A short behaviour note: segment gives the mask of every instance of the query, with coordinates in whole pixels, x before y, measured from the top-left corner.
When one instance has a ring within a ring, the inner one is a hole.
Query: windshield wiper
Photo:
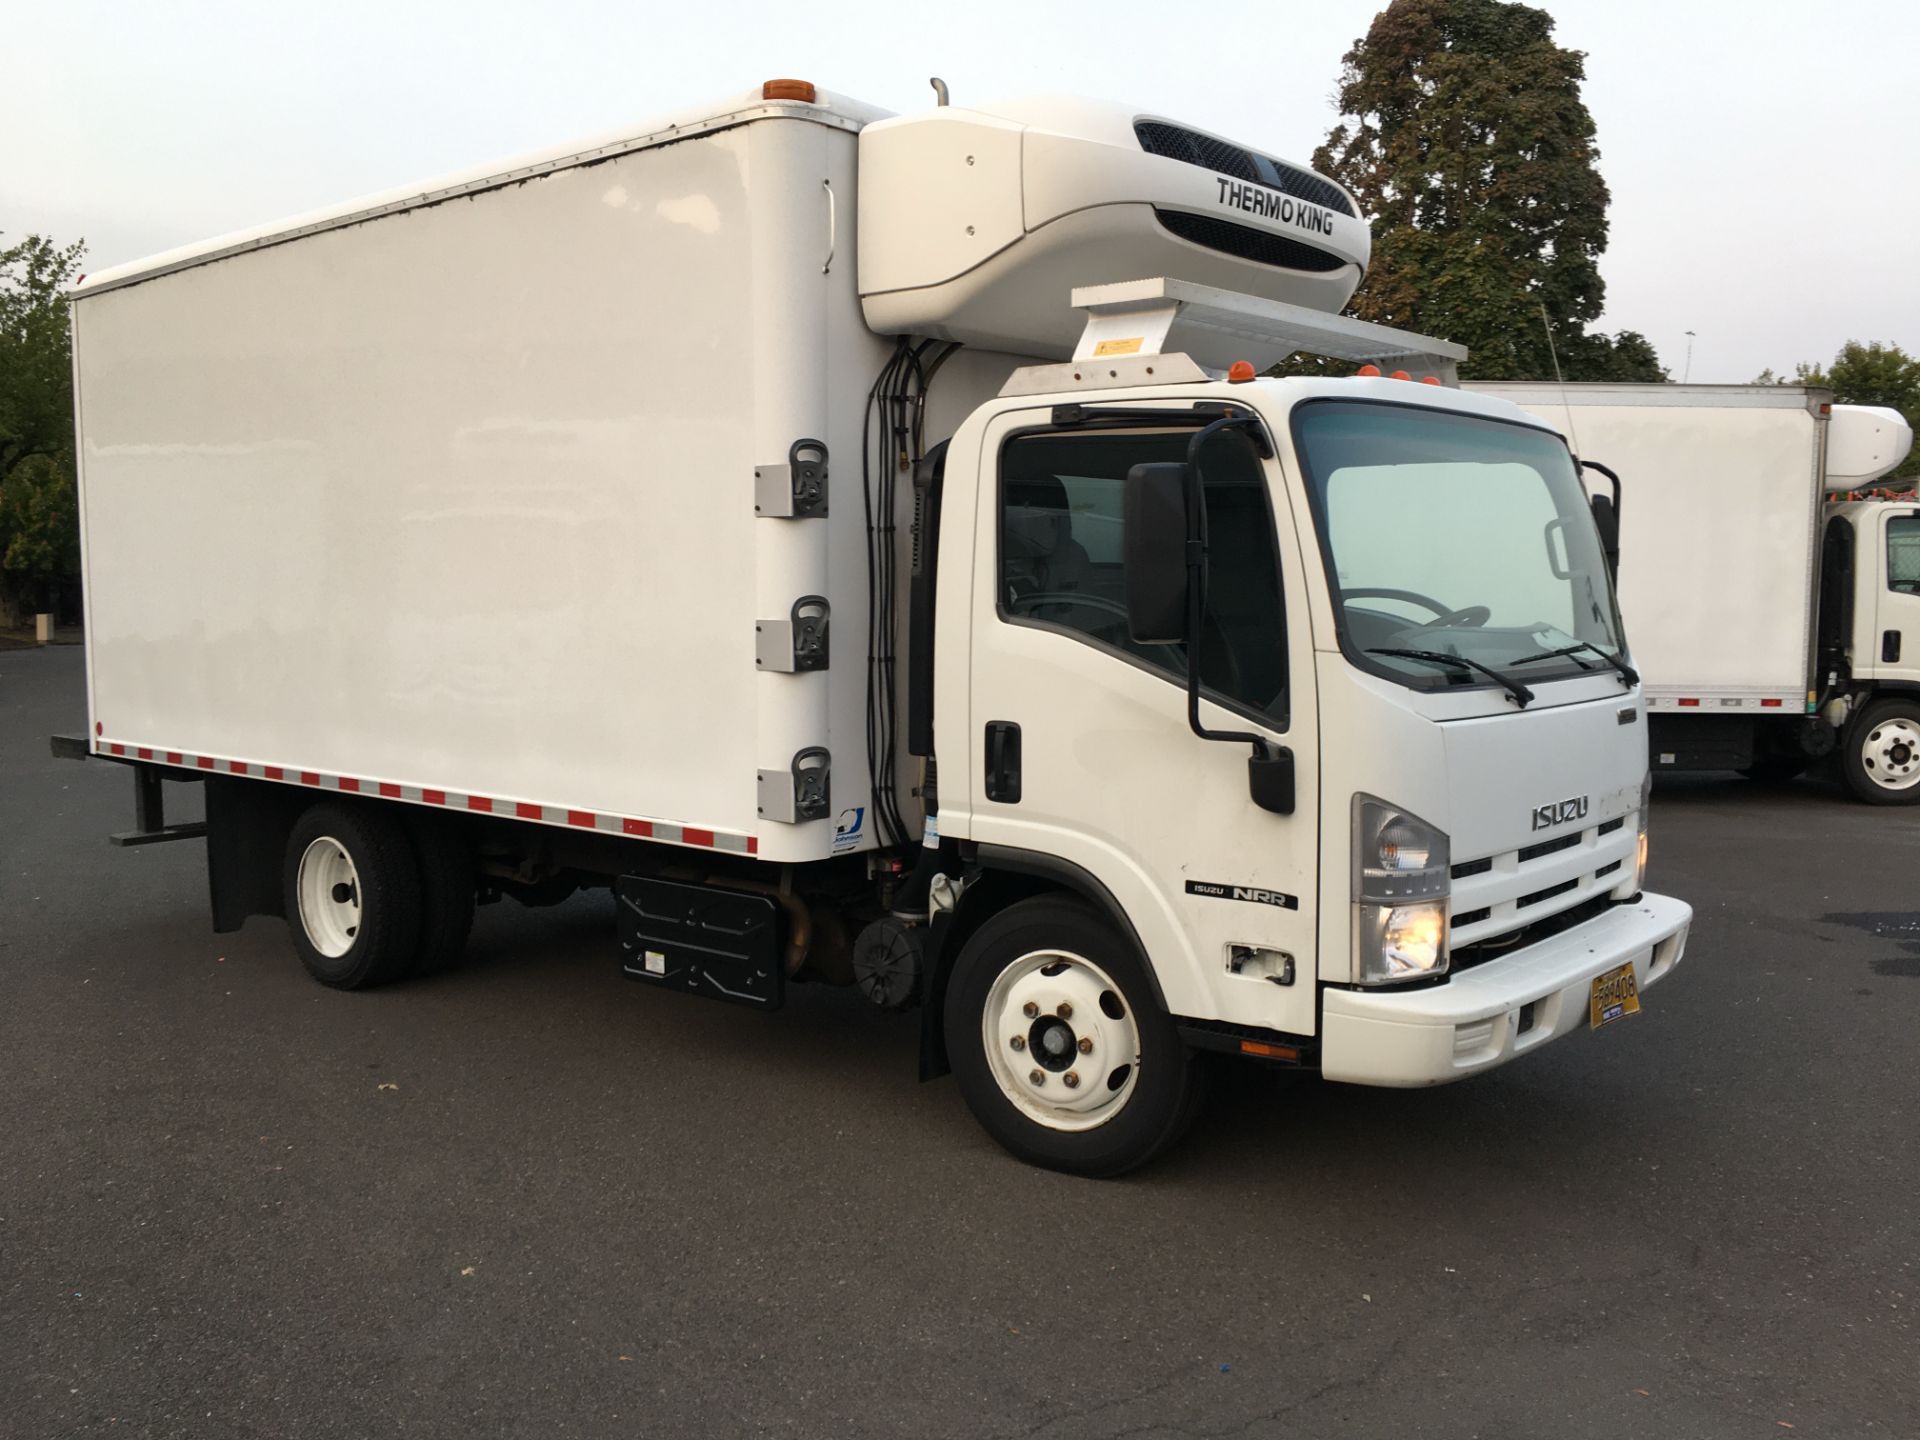
[[[1577,641],[1573,644],[1537,653],[1509,662],[1517,666],[1589,652],[1598,656],[1616,671],[1624,684],[1630,688],[1639,683],[1640,676],[1637,671],[1617,656],[1590,642]]]
[[[1483,663],[1461,656],[1436,651],[1396,648],[1371,648],[1366,650],[1366,654],[1414,659],[1479,672],[1491,677],[1505,689],[1519,708],[1524,708],[1535,698],[1532,690],[1517,680]]]

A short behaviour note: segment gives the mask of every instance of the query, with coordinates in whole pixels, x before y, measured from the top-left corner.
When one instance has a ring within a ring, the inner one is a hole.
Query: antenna
[[[1575,458],[1578,462],[1580,448],[1572,417],[1570,404],[1554,344],[1551,322],[1545,305],[1542,301],[1539,306],[1556,382],[1560,389],[1563,408]]]

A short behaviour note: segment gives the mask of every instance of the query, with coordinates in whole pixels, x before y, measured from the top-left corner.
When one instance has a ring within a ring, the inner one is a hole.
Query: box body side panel
[[[80,300],[78,362],[93,718],[106,738],[744,831],[754,829],[754,372],[729,360],[777,340],[756,330],[748,126],[281,245]]]
[[[1623,480],[1619,600],[1632,656],[1656,702],[1672,695],[1801,698],[1807,684],[1815,590],[1820,486],[1821,422],[1802,404],[1756,405],[1588,403],[1565,407],[1543,392],[1536,397],[1489,385],[1574,439],[1577,454],[1612,467]]]

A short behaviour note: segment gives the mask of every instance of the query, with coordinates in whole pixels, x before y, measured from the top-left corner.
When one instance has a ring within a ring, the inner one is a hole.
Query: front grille
[[[1453,911],[1449,934],[1457,948],[1483,955],[1511,950],[1548,918],[1563,913],[1585,913],[1590,901],[1606,900],[1606,892],[1618,886],[1620,874],[1632,856],[1634,839],[1621,818],[1599,822],[1585,831],[1561,835],[1498,854],[1469,858],[1451,865]]]
[[[1262,184],[1288,195],[1353,217],[1357,213],[1349,197],[1336,185],[1311,172],[1206,134],[1163,122],[1143,121],[1135,123],[1135,132],[1142,149],[1151,154],[1171,158],[1238,179]]]
[[[1154,207],[1155,217],[1166,230],[1185,241],[1251,262],[1298,271],[1325,273],[1343,269],[1348,261],[1297,240],[1212,217]]]
[[[1576,889],[1580,882],[1578,878],[1574,878],[1521,896],[1516,900],[1516,908],[1521,909],[1528,908],[1553,897]]]
[[[1614,903],[1609,896],[1602,894],[1516,930],[1452,951],[1449,961],[1449,973],[1455,974],[1555,935],[1602,914]]]
[[[1517,852],[1519,862],[1524,864],[1530,861],[1580,844],[1582,837],[1579,831],[1561,837],[1522,848]]]

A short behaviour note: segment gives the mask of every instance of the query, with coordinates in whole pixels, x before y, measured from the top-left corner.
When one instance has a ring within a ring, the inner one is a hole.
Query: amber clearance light
[[[795,79],[771,79],[763,83],[762,92],[764,100],[789,100],[815,104],[817,92],[813,82]]]

